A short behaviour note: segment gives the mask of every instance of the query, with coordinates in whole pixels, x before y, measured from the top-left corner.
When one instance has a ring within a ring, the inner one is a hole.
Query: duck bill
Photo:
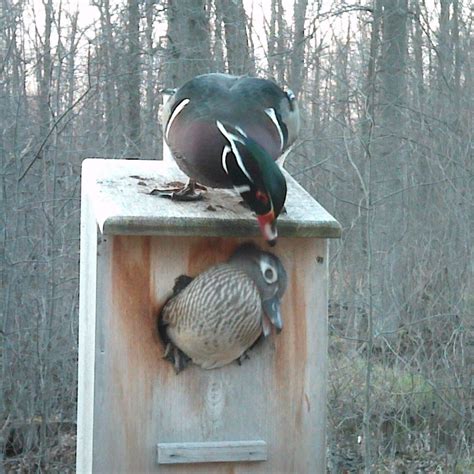
[[[270,321],[275,328],[277,333],[281,332],[283,325],[280,308],[280,300],[276,294],[274,297],[268,300],[263,301],[263,308],[265,315]]]
[[[266,214],[258,215],[257,218],[260,228],[262,234],[265,240],[273,247],[276,243],[277,237],[278,235],[276,226],[275,215],[273,210],[272,210]]]

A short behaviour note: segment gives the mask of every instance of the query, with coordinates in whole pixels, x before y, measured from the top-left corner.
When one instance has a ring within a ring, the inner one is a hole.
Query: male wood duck
[[[272,81],[253,77],[240,77],[224,74],[213,73],[195,77],[177,90],[163,108],[163,121],[166,141],[180,169],[191,178],[186,190],[166,196],[181,199],[192,199],[195,182],[217,188],[234,188],[256,214],[264,238],[272,245],[276,242],[277,234],[275,221],[283,208],[287,191],[285,179],[276,160],[284,156],[297,137],[299,129],[299,113],[296,98],[290,90],[284,91]]]
[[[184,275],[177,278],[172,297],[166,302],[159,316],[158,325],[161,338],[166,345],[165,357],[173,363],[177,373],[184,368],[189,360],[205,369],[218,368],[240,358],[256,341],[261,335],[268,336],[271,332],[272,324],[279,333],[283,326],[280,311],[280,302],[287,285],[287,274],[280,260],[274,254],[262,251],[252,244],[244,244],[237,249],[227,262],[213,266],[193,279]]]

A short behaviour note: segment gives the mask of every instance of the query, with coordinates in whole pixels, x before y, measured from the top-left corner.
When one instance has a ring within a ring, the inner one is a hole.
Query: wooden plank
[[[262,440],[256,440],[254,441],[234,441],[212,442],[166,443],[159,443],[157,446],[157,460],[158,464],[176,464],[193,463],[226,462],[267,461],[267,444]]]
[[[242,200],[233,190],[209,189],[203,200],[196,202],[180,202],[162,198],[149,194],[153,189],[166,187],[168,183],[175,181],[187,182],[187,178],[172,161],[118,160],[88,159],[83,162],[83,179],[94,207],[94,212],[100,229],[106,234],[121,235],[240,236],[259,236],[258,224],[253,213],[238,203]],[[285,207],[287,212],[279,217],[278,222],[279,235],[283,237],[318,237],[331,238],[340,236],[341,230],[339,223],[323,208],[286,172],[288,191]]]
[[[96,286],[97,268],[97,228],[96,219],[93,213],[87,189],[82,187],[81,212],[80,271],[79,335],[78,386],[77,427],[77,441],[76,472],[81,473],[89,473],[92,469],[94,398],[95,360],[96,304],[97,290]]]

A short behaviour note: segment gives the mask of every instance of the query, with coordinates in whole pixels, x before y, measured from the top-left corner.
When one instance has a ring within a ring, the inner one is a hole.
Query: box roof
[[[127,235],[225,236],[248,237],[260,235],[258,223],[251,211],[240,204],[241,199],[234,190],[208,189],[203,200],[195,202],[186,202],[174,201],[150,194],[154,188],[166,188],[168,183],[175,181],[187,182],[187,177],[179,170],[174,162],[169,160],[132,160],[88,159],[83,162],[82,173],[83,198],[88,199],[100,229],[104,234]],[[336,238],[341,236],[341,225],[285,171],[288,187],[287,199],[285,204],[286,212],[278,217],[278,232],[280,237],[307,237]]]

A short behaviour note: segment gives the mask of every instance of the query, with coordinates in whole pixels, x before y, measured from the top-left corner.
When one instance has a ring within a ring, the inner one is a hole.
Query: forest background
[[[285,167],[343,226],[343,238],[330,244],[330,365],[328,393],[328,472],[466,472],[473,469],[474,347],[472,110],[473,104],[473,6],[464,0],[261,0],[89,0],[0,0],[0,260],[1,264],[0,323],[0,467],[27,472],[74,472],[76,422],[80,176],[82,159],[89,157],[156,159],[162,156],[162,129],[158,119],[163,88],[175,87],[197,74],[215,71],[266,76],[297,93],[302,111],[302,133]]]

